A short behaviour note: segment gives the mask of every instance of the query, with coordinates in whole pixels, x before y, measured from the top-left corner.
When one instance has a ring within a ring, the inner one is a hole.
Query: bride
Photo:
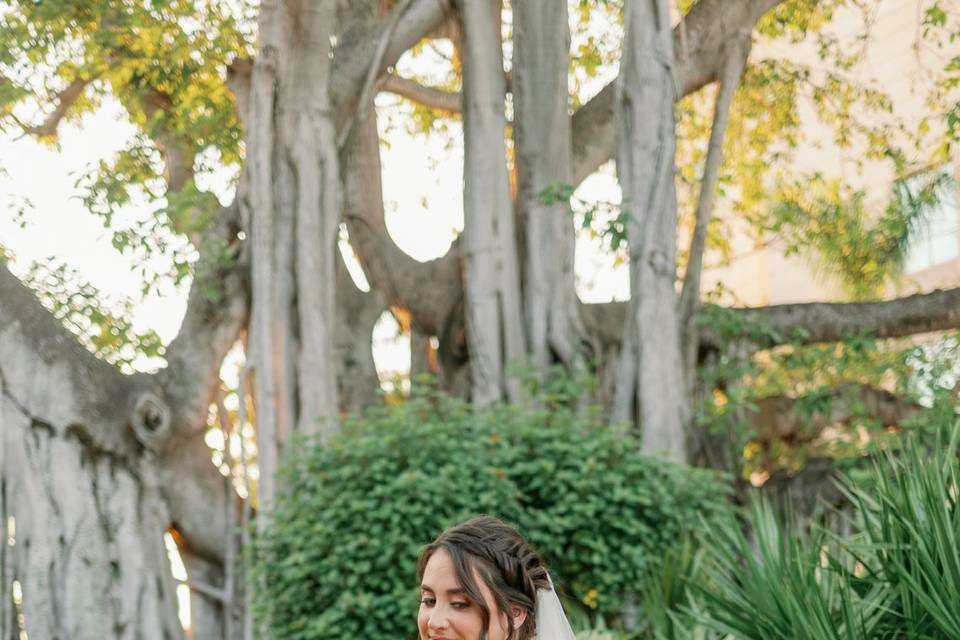
[[[574,634],[566,618],[543,561],[514,528],[493,517],[478,516],[448,529],[422,550],[416,567],[421,591],[418,625],[420,640],[575,640]]]

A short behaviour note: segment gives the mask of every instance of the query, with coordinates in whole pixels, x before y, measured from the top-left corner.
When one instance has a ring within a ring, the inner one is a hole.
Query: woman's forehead
[[[447,549],[441,547],[433,553],[426,564],[421,583],[421,588],[436,593],[444,593],[453,594],[466,593],[464,586],[460,581],[456,572],[456,566],[452,557]],[[491,607],[495,606],[492,592],[475,567],[472,570],[472,577],[484,601]]]
[[[441,547],[431,555],[424,569],[421,584],[435,591],[445,591],[461,588],[452,558],[447,550]]]

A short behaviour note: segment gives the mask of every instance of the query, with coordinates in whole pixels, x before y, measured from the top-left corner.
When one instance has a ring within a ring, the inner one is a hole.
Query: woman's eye
[[[458,601],[456,602],[451,602],[451,606],[456,609],[465,609],[469,607],[470,606],[468,602],[462,602]]]
[[[425,606],[434,606],[435,603],[435,599],[430,597],[425,597],[421,598],[420,603]]]

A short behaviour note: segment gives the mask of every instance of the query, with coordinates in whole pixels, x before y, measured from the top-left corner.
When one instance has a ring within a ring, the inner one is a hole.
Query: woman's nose
[[[430,614],[428,625],[431,630],[440,630],[446,628],[448,625],[448,618],[444,607],[436,607]]]

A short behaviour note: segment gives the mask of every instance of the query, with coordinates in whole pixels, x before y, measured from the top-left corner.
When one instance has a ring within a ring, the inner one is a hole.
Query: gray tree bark
[[[751,341],[754,349],[764,349],[783,344],[800,345],[836,341],[865,333],[879,339],[896,338],[960,328],[960,287],[889,300],[872,302],[836,303],[817,302],[784,304],[761,307],[719,308],[735,317],[741,333],[729,335],[704,327],[700,334],[701,349],[720,350],[729,340],[742,337]],[[617,347],[622,339],[621,328],[629,308],[629,302],[583,304],[582,313],[589,331],[604,347]],[[719,309],[712,305],[705,305],[704,312]]]
[[[673,111],[676,89],[669,11],[667,0],[636,0],[626,4],[626,33],[618,83],[619,133],[617,151],[617,169],[623,193],[623,208],[631,214],[627,235],[630,250],[631,296],[629,317],[625,325],[625,344],[633,340],[634,350],[623,349],[622,356],[636,362],[636,374],[618,380],[618,384],[636,386],[642,450],[661,454],[679,461],[685,460],[685,430],[691,414],[689,397],[683,373],[675,282],[677,207],[674,181],[675,129]]]
[[[358,413],[375,402],[379,384],[372,348],[372,335],[375,324],[387,306],[381,293],[376,290],[361,292],[353,282],[342,261],[338,258],[337,262],[336,349],[338,366],[337,373],[339,404],[340,412]]]
[[[571,143],[571,122],[568,112],[568,64],[570,39],[566,4],[543,0],[528,0],[514,5],[514,53],[512,73],[512,88],[514,99],[514,135],[519,183],[517,202],[525,227],[523,236],[525,241],[523,284],[524,304],[530,363],[542,378],[552,363],[559,362],[571,369],[584,367],[583,347],[585,332],[580,321],[574,279],[574,233],[566,202],[545,203],[541,195],[548,187],[570,183]]]
[[[347,140],[342,155],[342,167],[345,193],[344,216],[351,243],[360,259],[371,287],[385,298],[385,305],[400,307],[410,312],[412,336],[437,336],[440,343],[436,372],[442,388],[460,397],[469,396],[469,374],[467,368],[466,337],[463,331],[461,267],[456,246],[443,257],[422,263],[405,254],[393,241],[385,226],[379,140],[375,113],[371,108],[370,116],[364,121],[357,123]],[[415,365],[411,371],[420,371]]]
[[[504,140],[506,123],[504,112],[505,83],[500,40],[499,3],[462,0],[459,4],[464,27],[463,46],[464,122],[464,228],[462,239],[467,340],[469,347],[472,401],[481,407],[504,398],[519,399],[519,385],[507,375],[507,365],[524,360],[526,352],[515,229],[507,170]]]
[[[701,302],[701,278],[709,224],[712,217],[714,199],[723,158],[723,147],[733,98],[742,78],[750,48],[750,31],[746,31],[737,39],[732,39],[724,50],[724,56],[714,114],[695,215],[695,227],[691,242],[680,298],[680,317],[684,355],[684,366],[689,389],[694,389],[696,382],[696,370],[699,347],[699,332],[696,321]]]
[[[358,255],[371,286],[383,294],[388,305],[400,307],[410,311],[412,324],[424,335],[444,336],[445,327],[462,296],[461,269],[457,242],[444,257],[422,263],[405,254],[393,241],[387,230],[384,215],[379,137],[375,112],[366,121],[357,123],[346,142],[342,155],[342,167],[344,179],[344,218],[352,245]]]
[[[313,3],[263,2],[259,14],[260,53],[253,71],[250,119],[248,126],[249,213],[252,248],[252,311],[249,360],[254,371],[257,414],[261,512],[269,512],[276,494],[275,477],[281,444],[295,431],[317,435],[335,428],[338,411],[334,344],[337,228],[341,211],[341,189],[335,125],[328,88],[337,3],[331,0]]]
[[[245,296],[218,307],[196,303],[184,322],[184,329],[169,349],[169,365],[164,374],[127,376],[88,353],[1,264],[0,269],[0,494],[0,515],[6,531],[9,522],[12,545],[5,538],[0,563],[5,601],[15,579],[23,596],[15,608],[6,603],[0,610],[2,637],[14,637],[22,625],[29,637],[71,639],[184,637],[177,615],[176,596],[163,541],[163,532],[175,526],[183,531],[195,553],[222,565],[228,524],[223,517],[228,496],[203,439],[208,402],[199,399],[212,388],[202,379],[211,368],[215,371],[245,319]],[[236,296],[242,279],[229,273],[224,279],[227,294]],[[219,628],[219,612],[212,612],[211,628]],[[198,456],[205,463],[194,468]]]

